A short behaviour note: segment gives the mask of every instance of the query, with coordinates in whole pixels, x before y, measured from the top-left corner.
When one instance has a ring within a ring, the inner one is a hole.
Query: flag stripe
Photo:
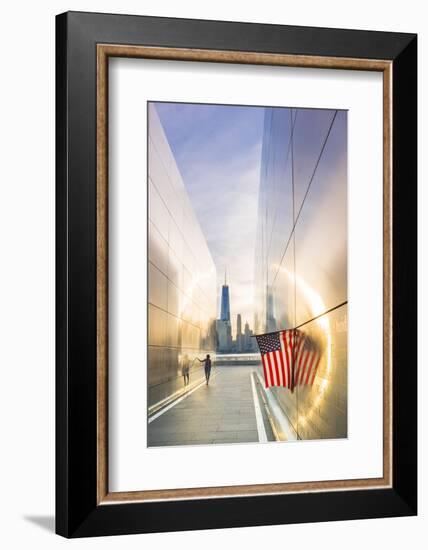
[[[275,385],[275,380],[274,382],[273,374],[271,369],[270,360],[270,355],[269,353],[265,355],[266,365],[267,370],[268,374],[269,382],[269,386],[271,386]]]
[[[284,365],[284,371],[285,375],[286,387],[289,387],[289,383],[290,379],[288,371],[289,363],[290,360],[287,346],[286,337],[285,338],[286,333],[285,332],[281,334],[282,354],[281,354]]]
[[[267,361],[267,359],[265,355],[262,356],[263,360],[263,363],[266,375],[266,380],[265,378],[266,386],[266,387],[270,387],[271,385],[270,375],[268,366]]]
[[[278,387],[282,385],[282,379],[280,371],[278,362],[277,361],[276,351],[275,351],[271,353],[271,358],[275,371],[277,383]]]
[[[306,383],[309,385],[313,385],[314,380],[317,369],[319,362],[319,353],[320,352],[316,351],[313,356],[311,364],[311,368],[308,374],[307,381]]]
[[[286,379],[284,369],[284,365],[283,354],[282,350],[279,350],[275,352],[276,354],[278,367],[280,371],[281,380],[281,384],[284,388],[286,385]]]
[[[304,344],[304,340],[303,335],[300,331],[296,331],[296,338],[297,342],[296,346],[295,363],[295,375],[296,385],[300,384],[300,379],[302,367],[302,356]]]
[[[283,383],[283,387],[288,387],[288,382],[287,378],[285,365],[286,361],[285,362],[284,351],[282,347],[281,350],[277,352],[278,358],[279,363],[282,374]]]
[[[279,372],[280,372],[281,386],[285,387],[285,380],[283,364],[282,355],[282,351],[278,349],[275,353],[276,358],[276,362],[278,366]]]
[[[288,371],[290,383],[290,389],[293,389],[294,385],[294,355],[295,351],[294,344],[294,336],[292,332],[288,332],[288,350],[289,356]]]
[[[274,366],[277,379],[277,383],[279,387],[280,386],[282,385],[282,380],[280,371],[279,366],[277,362],[276,352],[274,350],[271,355],[273,364]]]
[[[273,382],[273,385],[277,386],[278,385],[279,385],[273,360],[272,353],[268,353],[268,358],[270,366],[271,374]]]
[[[282,336],[283,347],[284,351],[287,374],[287,387],[291,388],[291,361],[292,357],[291,350],[289,343],[290,337],[289,339],[290,331],[286,331],[284,332],[283,332],[281,336]]]
[[[269,363],[268,358],[269,357],[265,356],[265,361],[268,378],[268,384],[270,388],[273,384],[273,380],[272,379],[270,367]]]
[[[267,388],[269,387],[268,380],[267,372],[266,370],[265,357],[266,356],[262,355],[262,364],[264,373],[265,387]]]

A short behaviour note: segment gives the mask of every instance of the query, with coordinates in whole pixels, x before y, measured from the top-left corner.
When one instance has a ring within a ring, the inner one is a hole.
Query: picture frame
[[[56,22],[56,533],[66,537],[78,537],[327,521],[415,515],[417,511],[417,358],[416,232],[417,210],[416,168],[417,142],[417,37],[413,34],[303,27],[74,12],[57,15]],[[376,479],[341,480],[260,486],[208,488],[115,494],[108,491],[108,214],[108,61],[112,56],[238,64],[373,71],[383,74],[383,402],[383,478]]]

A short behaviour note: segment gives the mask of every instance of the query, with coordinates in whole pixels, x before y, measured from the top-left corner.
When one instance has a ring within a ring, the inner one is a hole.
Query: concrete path
[[[148,446],[160,446],[239,443],[259,441],[259,433],[257,427],[254,396],[251,380],[251,373],[255,367],[233,366],[213,368],[209,385],[205,384],[154,420],[148,426]],[[263,417],[262,422],[265,428],[268,441],[274,440],[268,421],[263,412],[261,399],[257,398],[260,403],[258,407]]]

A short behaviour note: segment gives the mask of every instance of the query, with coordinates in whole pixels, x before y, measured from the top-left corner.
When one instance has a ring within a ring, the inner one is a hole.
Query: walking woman
[[[206,383],[208,386],[211,370],[211,361],[210,356],[211,355],[207,354],[206,358],[201,360],[202,359],[197,358],[199,362],[204,363],[205,363],[204,367],[205,373]]]

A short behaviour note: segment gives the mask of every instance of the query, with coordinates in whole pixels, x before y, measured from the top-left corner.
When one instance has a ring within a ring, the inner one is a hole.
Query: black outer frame
[[[302,27],[74,12],[56,16],[56,371],[56,533],[66,537],[76,537],[326,521],[415,515],[417,511],[417,177],[417,35],[411,34]],[[97,505],[96,294],[96,43],[177,47],[387,60],[393,61],[393,428],[393,488],[155,502]]]

